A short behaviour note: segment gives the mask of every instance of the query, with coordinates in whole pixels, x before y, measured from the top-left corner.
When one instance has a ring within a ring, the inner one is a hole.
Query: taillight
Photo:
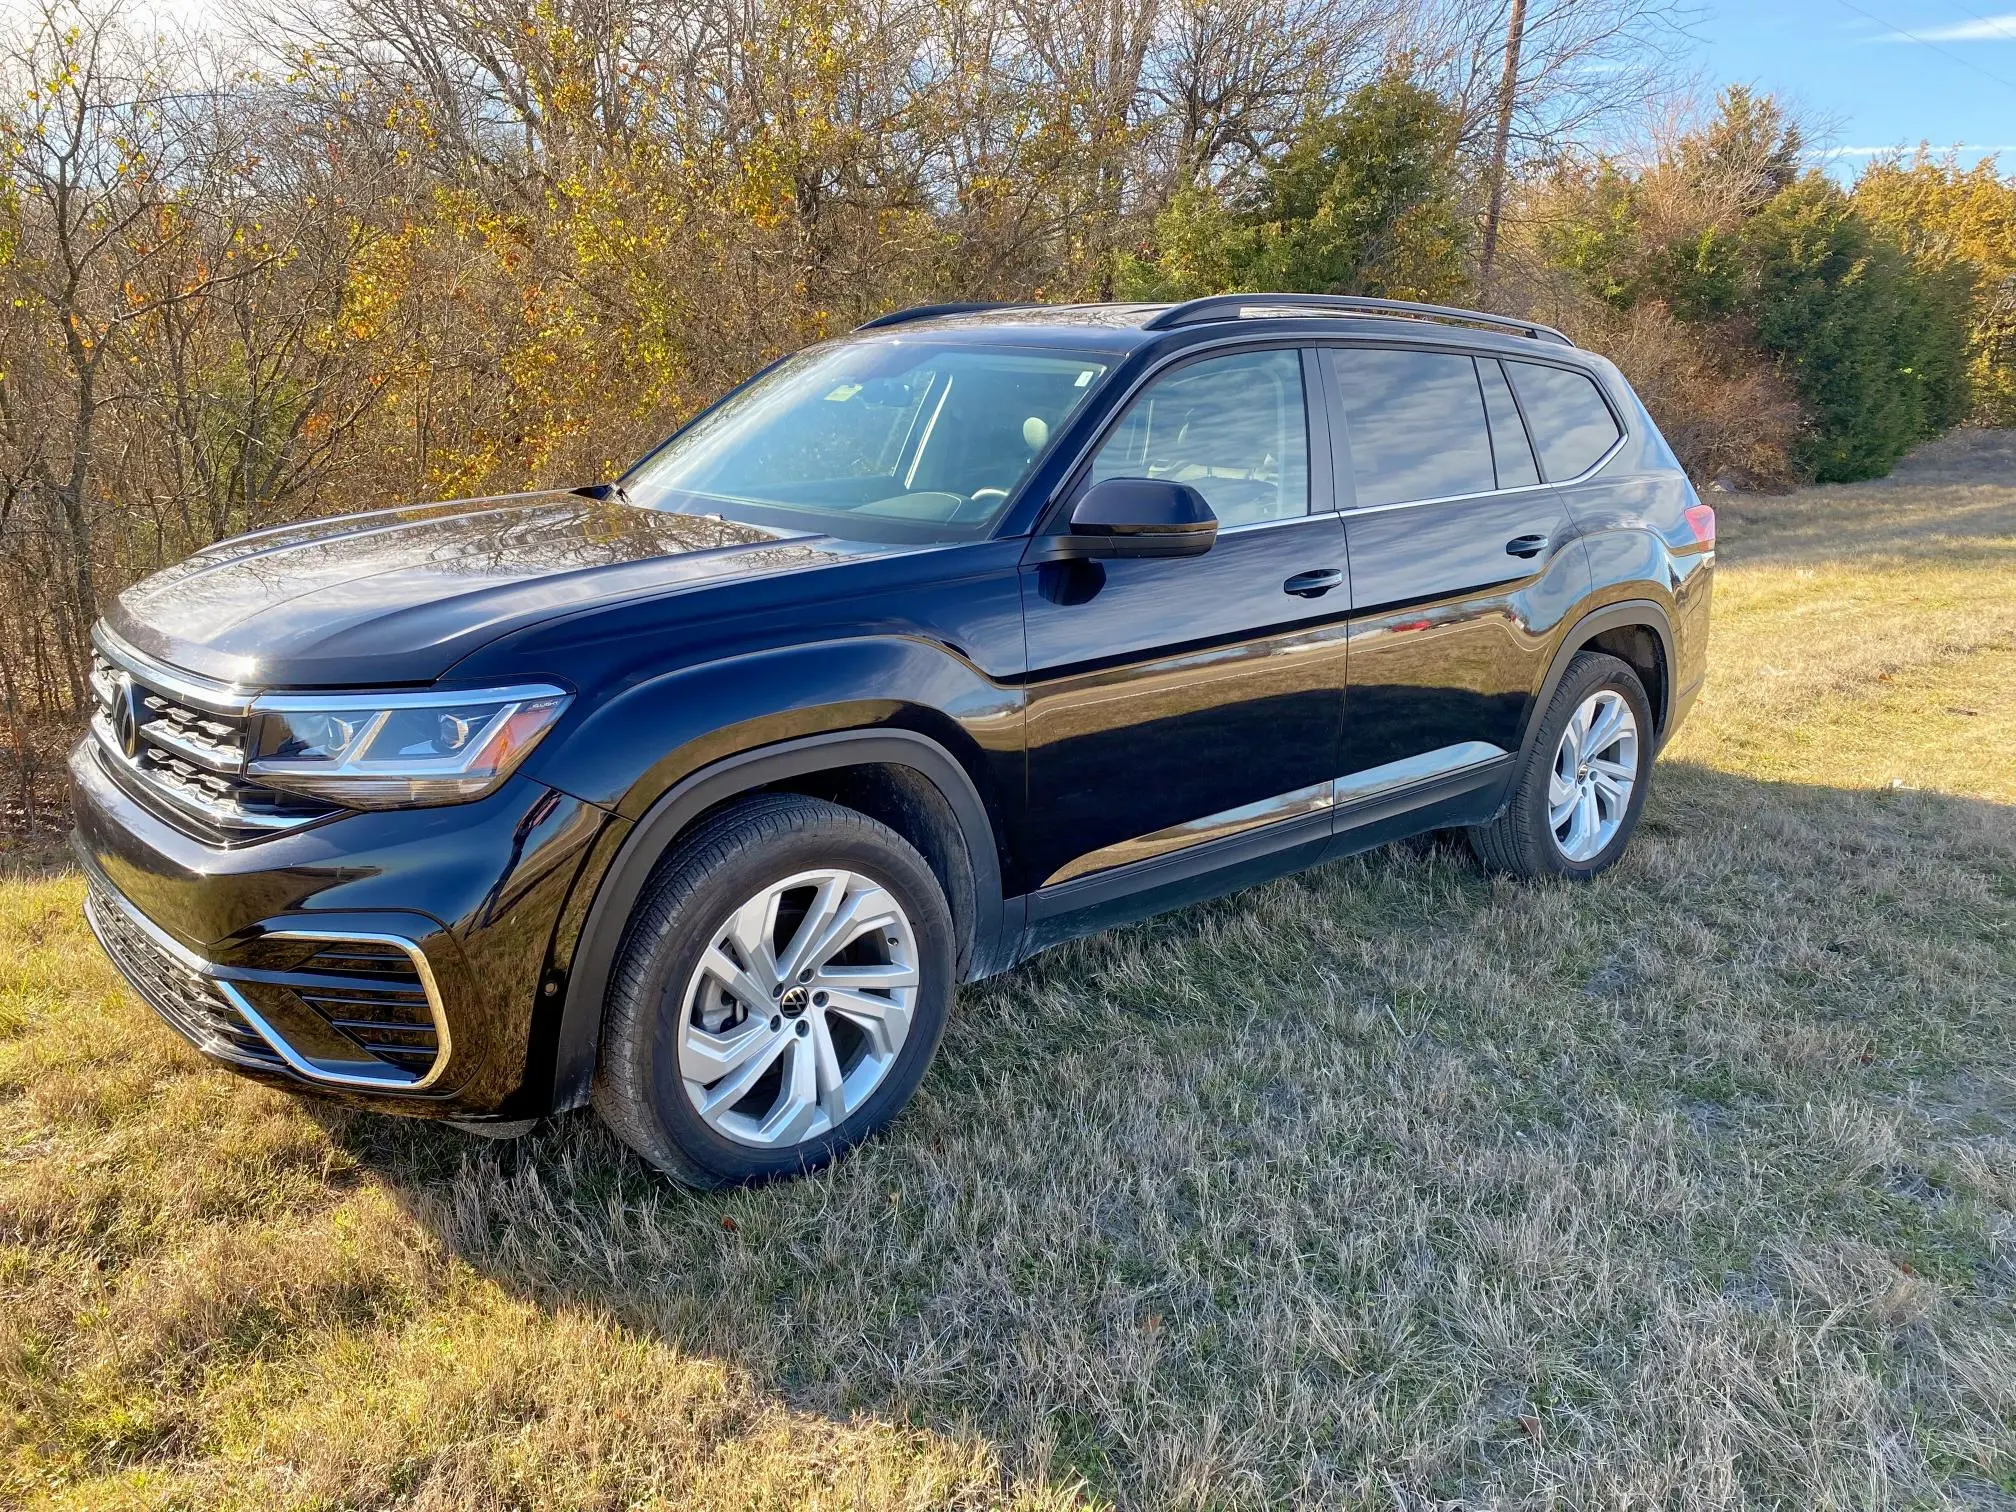
[[[1705,503],[1696,503],[1685,510],[1685,519],[1697,542],[1704,545],[1713,545],[1716,535],[1716,516],[1713,507]]]

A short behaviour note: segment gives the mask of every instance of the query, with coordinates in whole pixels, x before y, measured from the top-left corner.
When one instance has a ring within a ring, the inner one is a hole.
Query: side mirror
[[[1112,478],[1097,483],[1084,493],[1072,510],[1067,532],[1043,542],[1046,559],[1157,558],[1198,556],[1212,549],[1219,523],[1202,494],[1188,485],[1150,479]]]

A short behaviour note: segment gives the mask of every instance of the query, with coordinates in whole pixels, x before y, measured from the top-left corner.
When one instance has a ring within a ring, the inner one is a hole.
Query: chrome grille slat
[[[96,706],[90,725],[103,761],[207,839],[240,840],[292,829],[341,811],[337,804],[263,787],[243,776],[251,733],[244,700],[225,688],[198,694],[187,675],[170,675],[139,658],[103,645],[94,648],[90,682]],[[120,704],[128,681],[138,692],[143,717],[135,725],[134,749],[130,756],[117,730]]]
[[[144,704],[158,715],[144,727],[143,734],[154,743],[216,773],[239,773],[244,763],[244,727],[178,704],[155,693],[145,697]]]

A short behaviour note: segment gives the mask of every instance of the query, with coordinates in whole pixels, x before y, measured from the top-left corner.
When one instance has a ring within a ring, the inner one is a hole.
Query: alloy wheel
[[[737,908],[715,929],[682,997],[678,1062],[686,1093],[708,1127],[736,1143],[778,1150],[826,1134],[859,1109],[889,1074],[907,1037],[920,979],[915,931],[900,904],[880,883],[851,869],[802,871],[768,886]]]
[[[1639,734],[1636,718],[1627,700],[1615,690],[1604,687],[1583,700],[1569,720],[1555,752],[1548,787],[1548,822],[1555,844],[1566,861],[1579,864],[1592,860],[1609,846],[1624,824],[1638,776]]]

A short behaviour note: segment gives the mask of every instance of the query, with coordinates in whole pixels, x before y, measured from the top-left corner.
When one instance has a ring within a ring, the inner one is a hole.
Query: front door
[[[1545,670],[1552,630],[1587,591],[1588,569],[1567,508],[1555,489],[1543,483],[1510,386],[1496,358],[1459,351],[1386,347],[1326,348],[1333,407],[1340,411],[1340,468],[1349,478],[1345,514],[1353,597],[1350,638],[1351,675],[1340,754],[1339,814],[1352,801],[1471,770],[1516,750]]]
[[[1322,843],[1343,705],[1348,591],[1343,533],[1332,507],[1327,443],[1313,449],[1305,394],[1316,389],[1314,358],[1289,347],[1194,359],[1153,380],[1108,433],[1074,493],[1108,477],[1146,477],[1189,483],[1203,494],[1221,523],[1216,544],[1199,558],[1025,564],[1023,597],[1029,661],[1027,830],[1021,850],[1025,890],[1053,887],[1193,850],[1206,859],[1278,822]]]

